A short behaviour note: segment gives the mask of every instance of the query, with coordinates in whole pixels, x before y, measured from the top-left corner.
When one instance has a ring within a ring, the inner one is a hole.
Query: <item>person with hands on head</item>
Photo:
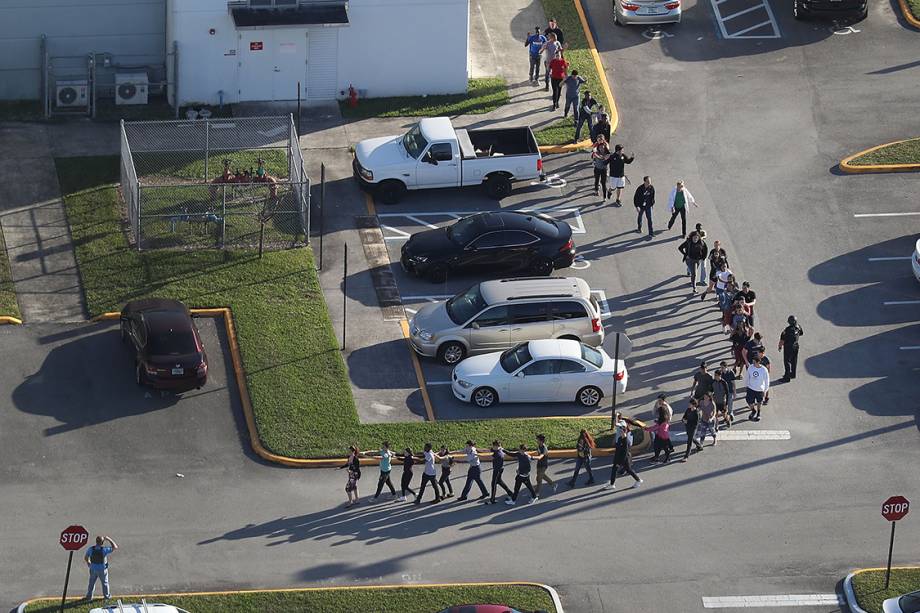
[[[689,205],[699,207],[689,190],[685,188],[684,180],[678,180],[675,187],[671,191],[669,195],[669,209],[671,216],[667,228],[671,229],[678,215],[681,217],[682,230],[681,236],[685,238],[687,234],[686,221],[686,210]]]
[[[102,585],[103,596],[105,600],[110,600],[110,589],[108,573],[108,556],[115,552],[119,547],[109,535],[96,536],[95,544],[87,549],[83,558],[89,571],[89,581],[85,599],[92,600],[95,584],[98,578]],[[104,544],[108,542],[108,547]]]

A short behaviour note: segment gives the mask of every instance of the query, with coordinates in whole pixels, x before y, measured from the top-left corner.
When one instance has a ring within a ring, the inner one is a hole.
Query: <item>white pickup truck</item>
[[[500,200],[511,193],[513,181],[530,180],[543,177],[543,161],[534,135],[529,127],[473,130],[455,129],[448,117],[423,119],[402,136],[366,139],[356,144],[353,165],[354,176],[365,189],[373,190],[383,203],[392,204],[397,203],[407,190],[482,185],[490,197]]]

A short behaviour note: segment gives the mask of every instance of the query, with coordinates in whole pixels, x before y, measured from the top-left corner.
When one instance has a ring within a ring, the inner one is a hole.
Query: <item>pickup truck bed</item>
[[[530,155],[538,153],[537,143],[533,139],[530,130],[513,129],[485,129],[475,130],[457,129],[456,134],[463,160],[480,157],[490,157],[498,155]]]

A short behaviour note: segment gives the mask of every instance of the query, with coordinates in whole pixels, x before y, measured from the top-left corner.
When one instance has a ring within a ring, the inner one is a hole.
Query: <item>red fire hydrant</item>
[[[350,84],[348,91],[348,95],[349,105],[351,108],[355,108],[358,103],[358,94],[356,89]]]

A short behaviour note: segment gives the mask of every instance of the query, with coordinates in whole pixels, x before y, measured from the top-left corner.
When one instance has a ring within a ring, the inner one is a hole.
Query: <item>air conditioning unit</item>
[[[116,73],[115,78],[115,92],[117,105],[136,105],[148,103],[148,77],[146,73]]]
[[[60,80],[56,82],[56,106],[61,107],[86,107],[88,103],[87,99],[88,87],[88,80]]]

